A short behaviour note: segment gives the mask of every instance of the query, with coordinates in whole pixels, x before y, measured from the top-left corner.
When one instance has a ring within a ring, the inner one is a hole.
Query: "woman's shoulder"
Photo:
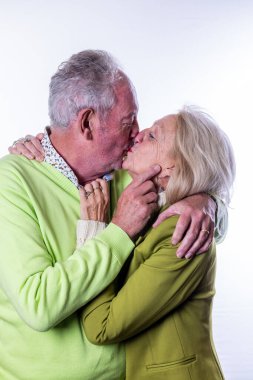
[[[180,216],[176,215],[168,218],[161,223],[156,227],[151,227],[147,232],[145,238],[145,240],[153,240],[157,241],[166,240],[167,243],[171,242],[171,239],[177,224],[179,217]]]
[[[136,248],[139,252],[143,251],[147,252],[151,252],[153,253],[162,248],[165,247],[169,248],[170,246],[173,250],[177,249],[179,245],[173,245],[171,241],[172,236],[174,232],[179,216],[172,216],[165,220],[155,228],[151,226],[136,242]]]

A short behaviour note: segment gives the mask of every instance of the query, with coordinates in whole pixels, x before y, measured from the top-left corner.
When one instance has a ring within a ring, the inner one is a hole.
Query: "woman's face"
[[[175,159],[171,153],[174,145],[174,140],[176,129],[176,115],[168,115],[155,122],[151,128],[148,128],[142,131],[136,136],[134,145],[129,150],[126,158],[123,162],[123,169],[127,169],[132,177],[143,172],[151,166],[158,163],[162,168],[161,173],[158,174],[158,179],[167,177],[168,178],[175,165]]]

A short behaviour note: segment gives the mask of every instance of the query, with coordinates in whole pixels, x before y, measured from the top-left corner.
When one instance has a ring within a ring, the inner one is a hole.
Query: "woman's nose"
[[[142,142],[144,133],[143,132],[139,132],[135,138],[134,141],[134,143],[138,143]]]

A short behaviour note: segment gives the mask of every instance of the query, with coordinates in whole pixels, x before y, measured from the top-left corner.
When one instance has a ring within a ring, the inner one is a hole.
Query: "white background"
[[[48,82],[60,63],[74,53],[89,48],[107,50],[117,57],[136,86],[140,107],[139,119],[141,128],[147,127],[156,119],[177,109],[184,103],[196,104],[205,108],[213,115],[230,137],[234,147],[237,163],[237,178],[230,213],[230,226],[226,241],[218,247],[217,295],[215,300],[213,318],[215,343],[225,375],[227,380],[253,380],[253,334],[252,330],[253,304],[253,290],[252,207],[252,135],[253,50],[253,2],[249,0],[152,0],[91,0],[54,0],[35,1],[21,0],[0,0],[0,153],[6,154],[8,146],[18,137],[42,131],[48,122],[47,111]]]

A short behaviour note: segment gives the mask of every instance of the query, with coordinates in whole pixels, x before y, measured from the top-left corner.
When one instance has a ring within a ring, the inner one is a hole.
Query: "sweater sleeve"
[[[94,237],[99,233],[104,230],[107,226],[108,225],[104,222],[97,221],[93,220],[79,220],[77,221],[76,232],[76,247],[79,248],[89,239],[93,238]]]
[[[210,259],[211,253],[204,255],[200,255],[191,260],[179,259],[175,256],[177,247],[173,246],[166,238],[161,244],[161,238],[157,235],[155,238],[159,244],[152,248],[152,252],[148,258],[140,265],[136,269],[121,289],[117,291],[116,281],[112,284],[100,295],[84,308],[82,316],[82,323],[87,337],[93,344],[100,344],[120,342],[130,338],[148,328],[168,313],[172,311],[187,300],[194,292],[199,285],[205,275],[206,271],[214,264],[210,264]],[[213,291],[210,291],[209,297],[213,297]],[[137,252],[138,246],[135,253],[140,256],[141,252]],[[170,229],[168,232],[173,233]]]
[[[107,228],[84,245],[73,252],[69,252],[68,258],[64,260],[56,260],[55,257],[61,257],[61,251],[52,256],[47,247],[50,242],[44,242],[36,212],[30,198],[20,179],[11,174],[1,166],[0,171],[0,228],[1,232],[0,247],[0,286],[23,321],[32,328],[39,331],[46,331],[58,324],[93,298],[109,285],[115,278],[134,247],[133,243],[126,233],[114,224],[110,223]]]

